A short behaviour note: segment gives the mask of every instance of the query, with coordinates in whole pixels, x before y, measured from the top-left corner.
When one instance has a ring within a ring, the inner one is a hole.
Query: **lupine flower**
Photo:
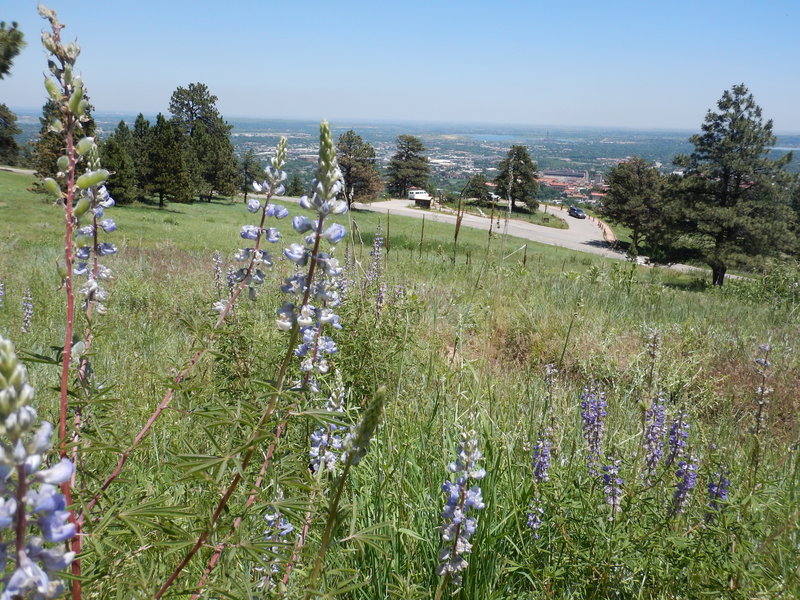
[[[10,600],[16,598],[55,598],[63,592],[63,583],[55,578],[56,573],[65,569],[75,557],[74,552],[65,552],[63,542],[72,538],[76,532],[75,524],[68,522],[70,514],[66,509],[66,501],[56,486],[69,480],[73,471],[73,464],[66,457],[51,467],[39,470],[45,454],[50,447],[53,428],[47,421],[37,425],[38,418],[35,410],[30,404],[34,397],[34,389],[29,385],[25,367],[18,361],[12,343],[0,337],[0,436],[0,510],[0,529],[12,529],[14,536],[21,534],[26,537],[22,540],[15,540],[12,545],[21,549],[11,554],[6,551],[8,544],[0,544],[0,556],[4,565],[10,560],[14,561],[14,571],[2,578],[4,589],[0,598]],[[26,481],[20,481],[21,472]]]
[[[5,288],[4,284],[1,280],[0,283],[0,308],[4,305],[5,295]]]
[[[759,348],[763,355],[755,359],[756,371],[761,380],[755,391],[756,395],[756,403],[757,407],[753,429],[753,433],[757,435],[763,430],[767,415],[767,409],[773,389],[767,386],[767,382],[770,376],[771,363],[769,359],[769,355],[772,349],[771,344],[761,344]]]
[[[603,474],[604,490],[606,500],[611,507],[611,514],[608,520],[613,520],[616,513],[621,510],[622,486],[624,482],[619,476],[619,468],[621,461],[608,456],[607,459],[608,463],[602,467]]]
[[[32,324],[32,320],[34,313],[34,308],[31,289],[29,287],[24,294],[22,303],[23,317],[21,328],[22,333],[29,333]]]
[[[688,444],[688,440],[690,425],[687,421],[687,414],[681,410],[673,421],[669,431],[668,455],[664,465],[669,467],[674,461],[683,457]]]
[[[222,255],[218,250],[213,253],[212,259],[214,267],[214,284],[218,294],[222,294],[223,290],[222,277]]]
[[[333,423],[328,423],[324,426],[317,428],[311,435],[311,447],[309,453],[311,458],[310,467],[313,473],[324,471],[331,472],[335,471],[339,458],[338,453],[342,450],[344,441],[343,433],[347,428]],[[339,371],[336,371],[335,385],[326,403],[325,409],[330,413],[344,415],[344,387]]]
[[[728,496],[728,490],[731,482],[727,477],[727,473],[724,469],[714,473],[713,477],[709,480],[707,485],[708,493],[708,508],[712,511],[716,511],[720,510],[720,502],[726,501]],[[711,518],[710,513],[706,518]]]
[[[650,409],[646,412],[645,419],[645,429],[643,442],[643,446],[645,453],[645,469],[643,476],[647,485],[651,484],[652,480],[655,476],[658,465],[662,459],[664,453],[663,440],[665,432],[665,410],[664,399],[661,395],[654,400]]]
[[[468,564],[464,557],[471,551],[470,539],[477,529],[477,518],[468,515],[471,510],[482,510],[485,506],[482,497],[481,488],[476,484],[469,487],[470,480],[481,480],[485,475],[486,471],[477,464],[484,457],[478,448],[478,442],[474,431],[462,433],[457,459],[447,467],[456,479],[443,482],[442,489],[446,496],[442,517],[445,521],[440,530],[443,546],[439,554],[439,565],[436,572],[440,576],[449,576],[455,585],[461,584],[461,574]]]
[[[104,302],[107,298],[107,290],[97,281],[108,281],[112,275],[111,269],[99,262],[99,258],[117,253],[117,247],[112,243],[98,239],[100,232],[107,234],[116,231],[117,227],[113,219],[105,217],[105,210],[114,206],[115,202],[101,182],[82,190],[79,204],[84,206],[85,210],[76,210],[76,216],[81,220],[91,217],[92,223],[79,227],[77,235],[91,238],[91,244],[76,248],[75,255],[79,262],[73,266],[73,275],[87,277],[87,282],[78,289],[84,297],[83,306],[84,310],[88,310],[91,304],[100,315],[106,312]],[[101,171],[99,151],[93,138],[84,138],[78,143],[87,146],[87,174]]]
[[[688,504],[691,491],[695,488],[697,476],[697,460],[694,456],[690,456],[687,460],[681,460],[678,464],[678,468],[676,472],[677,481],[675,491],[673,497],[673,514],[678,514],[684,511]]]
[[[529,506],[527,525],[534,531],[534,538],[539,539],[538,530],[542,523],[542,518],[544,514],[544,510],[541,504],[541,499],[539,491],[539,484],[549,481],[549,470],[551,455],[551,444],[549,432],[546,432],[545,436],[537,441],[533,454],[533,471],[535,488],[533,496]]]
[[[370,254],[372,258],[368,272],[367,271],[366,284],[372,284],[378,280],[382,272],[382,264],[384,241],[381,224],[379,222],[373,242],[373,247]]]
[[[605,393],[599,391],[593,386],[588,386],[583,392],[581,405],[582,411],[581,413],[584,437],[587,447],[587,464],[590,474],[594,476],[598,474],[599,461],[603,451],[603,441],[605,429],[606,406]]]
[[[256,241],[256,247],[242,248],[233,256],[235,260],[248,263],[246,267],[228,271],[227,282],[230,296],[232,296],[238,283],[244,282],[248,287],[248,296],[255,301],[257,294],[255,289],[265,281],[264,266],[272,266],[273,260],[269,252],[259,247],[262,240],[271,243],[277,243],[281,238],[279,230],[273,227],[263,227],[264,219],[271,216],[279,220],[289,214],[285,207],[270,203],[268,199],[283,192],[280,183],[286,176],[282,168],[285,161],[287,141],[283,136],[278,143],[275,156],[271,160],[271,166],[266,169],[266,179],[261,183],[253,182],[252,187],[257,192],[265,192],[268,198],[263,206],[258,198],[249,198],[247,205],[248,212],[255,213],[262,211],[260,226],[248,224],[241,226],[240,237],[245,240]],[[212,308],[221,312],[225,310],[229,300],[223,299],[214,304]]]
[[[346,437],[342,444],[344,451],[341,456],[342,463],[349,463],[356,466],[366,454],[369,444],[380,421],[384,408],[386,396],[386,390],[383,385],[376,392],[372,401],[364,412],[360,422]]]
[[[270,555],[263,558],[269,566],[268,570],[261,567],[255,568],[257,572],[266,572],[257,585],[258,588],[271,589],[275,583],[275,577],[280,571],[282,551],[288,546],[290,541],[289,536],[294,531],[294,527],[277,507],[263,516],[268,528],[264,532],[264,540],[270,544],[269,550]],[[278,491],[277,501],[283,500],[283,493]]]
[[[295,354],[301,358],[301,369],[306,375],[306,381],[310,381],[312,372],[325,373],[330,367],[326,356],[336,352],[337,346],[330,337],[324,334],[326,326],[341,328],[338,316],[333,311],[340,303],[337,279],[343,274],[338,262],[329,252],[321,249],[319,242],[324,240],[330,244],[336,244],[344,238],[345,230],[342,225],[334,223],[323,229],[324,220],[330,214],[341,214],[347,211],[347,203],[336,199],[343,186],[341,173],[336,160],[335,148],[329,125],[324,121],[320,126],[320,145],[318,169],[313,184],[313,196],[304,196],[300,201],[301,207],[316,211],[316,220],[301,215],[292,219],[292,226],[299,234],[306,234],[303,243],[294,242],[284,249],[284,257],[298,266],[298,272],[284,280],[281,291],[299,298],[301,301],[284,303],[277,311],[276,325],[283,331],[291,331],[296,324],[302,342],[295,350]],[[300,267],[307,267],[308,273],[299,272]]]

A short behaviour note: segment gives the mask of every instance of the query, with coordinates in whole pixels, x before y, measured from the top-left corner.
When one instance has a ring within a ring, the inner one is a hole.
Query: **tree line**
[[[770,157],[770,150],[776,143],[772,120],[764,120],[762,110],[744,84],[739,84],[724,92],[715,109],[707,112],[699,133],[689,138],[695,149],[691,154],[675,156],[674,162],[679,170],[669,175],[661,174],[653,164],[637,157],[613,167],[607,178],[609,187],[600,214],[631,229],[629,253],[637,256],[643,248],[658,261],[668,262],[695,259],[708,265],[712,271],[712,284],[722,286],[727,272],[732,266],[753,267],[759,265],[765,256],[800,256],[800,240],[798,226],[800,211],[800,178],[784,168],[792,159],[791,152],[775,159]]]

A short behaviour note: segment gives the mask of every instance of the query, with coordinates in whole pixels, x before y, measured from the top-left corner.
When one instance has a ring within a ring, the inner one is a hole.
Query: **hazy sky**
[[[62,36],[67,42],[76,39],[83,49],[78,64],[97,112],[166,112],[171,93],[177,86],[200,80],[219,98],[218,106],[226,117],[441,121],[521,124],[696,129],[725,89],[744,81],[779,132],[800,132],[800,0],[790,0],[550,1],[522,0],[372,0],[284,1],[260,0],[48,0],[66,26]],[[0,100],[13,108],[40,107],[45,99],[42,81],[47,62],[38,37],[46,22],[38,17],[34,0],[0,0],[0,20],[19,22],[29,44],[17,58],[11,76],[0,82]]]

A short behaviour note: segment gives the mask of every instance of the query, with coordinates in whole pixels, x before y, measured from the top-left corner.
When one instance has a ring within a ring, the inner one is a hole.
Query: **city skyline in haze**
[[[119,0],[52,1],[48,4],[65,24],[63,40],[77,40],[83,51],[77,63],[97,112],[167,113],[170,95],[177,87],[203,81],[218,98],[218,106],[225,117],[401,122],[405,121],[698,130],[708,109],[714,109],[723,91],[740,82],[747,85],[776,132],[800,133],[800,78],[792,75],[800,62],[800,38],[793,32],[800,21],[800,3],[782,0],[755,5],[737,0],[652,4],[626,1],[611,3],[576,1],[547,6],[522,1],[389,3],[300,1],[292,3],[236,1],[201,7],[187,0],[126,2]],[[47,60],[38,38],[46,23],[36,12],[36,1],[0,1],[0,20],[19,22],[27,44],[0,86],[0,101],[17,108],[40,108],[46,99],[42,82]]]

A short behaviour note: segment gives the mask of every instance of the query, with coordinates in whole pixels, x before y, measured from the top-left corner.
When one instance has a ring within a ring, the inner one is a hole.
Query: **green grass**
[[[453,263],[453,226],[426,222],[421,245],[421,220],[356,211],[340,218],[353,234],[351,288],[340,310],[344,330],[332,333],[340,350],[332,361],[346,385],[347,422],[354,422],[381,384],[388,388],[387,412],[366,456],[347,481],[326,563],[324,587],[333,596],[362,600],[434,597],[443,481],[464,428],[477,431],[488,475],[481,482],[485,502],[459,598],[786,598],[798,596],[800,462],[797,451],[800,380],[800,312],[795,304],[762,304],[702,287],[690,276],[531,243],[524,266],[520,254],[502,258],[525,242],[463,228]],[[275,309],[286,299],[276,288],[292,266],[279,260],[253,302],[243,300],[128,464],[122,477],[108,489],[87,528],[83,564],[88,598],[150,598],[196,538],[238,466],[237,459],[263,410],[288,340],[274,328]],[[218,249],[227,261],[240,245],[239,226],[254,221],[243,205],[212,202],[157,208],[140,204],[110,209],[120,229],[112,236],[120,251],[105,261],[115,272],[106,315],[96,318],[92,363],[98,384],[86,409],[77,503],[86,502],[163,396],[172,378],[205,340],[214,317],[209,308],[216,299],[211,256]],[[180,578],[173,597],[190,598],[215,545],[225,538],[235,517],[244,517],[209,582],[205,598],[268,597],[254,587],[262,575],[253,570],[273,545],[263,542],[264,515],[278,505],[299,531],[309,513],[309,536],[285,596],[300,597],[326,518],[332,480],[309,475],[308,436],[317,425],[332,377],[322,377],[321,395],[282,394],[276,415],[262,428],[255,464],[243,470],[246,479],[205,547]],[[0,171],[0,279],[5,285],[0,334],[13,340],[22,356],[49,355],[63,342],[64,310],[56,264],[63,251],[63,212],[42,196],[25,191],[32,178]],[[700,459],[698,486],[686,514],[668,516],[675,482],[674,468],[664,469],[661,483],[649,489],[639,481],[642,410],[660,390],[672,411],[687,410],[691,423],[691,449]],[[579,404],[583,387],[591,381],[605,389],[608,398],[607,451],[622,460],[623,511],[611,522],[600,483],[585,468]],[[536,540],[525,525],[533,488],[532,447],[549,425],[554,451],[549,481],[538,488],[544,523]],[[767,433],[757,440],[752,433],[758,377],[752,363],[760,342],[773,342]],[[59,371],[54,365],[28,361],[40,416],[55,420]],[[721,465],[730,470],[731,495],[719,517],[706,523],[706,484]],[[390,242],[382,274],[384,306],[376,308],[378,285],[364,280],[378,223]],[[252,508],[244,508],[247,495],[278,424],[286,414],[287,427]],[[21,297],[30,286],[36,306],[31,334],[21,334]],[[298,239],[286,220],[279,223],[284,245]],[[560,370],[551,388],[543,378],[546,363]],[[657,352],[647,348],[653,329],[661,335]],[[279,565],[285,565],[290,548],[279,547]],[[294,360],[290,377],[301,377]]]

